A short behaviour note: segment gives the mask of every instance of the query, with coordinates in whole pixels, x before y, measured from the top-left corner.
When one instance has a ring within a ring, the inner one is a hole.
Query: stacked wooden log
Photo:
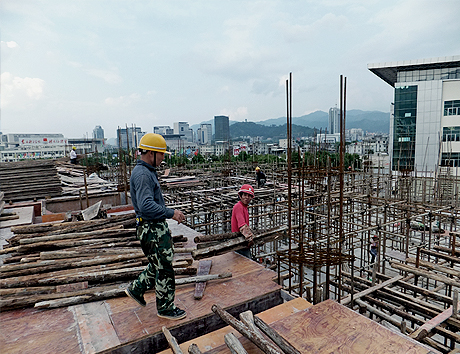
[[[242,234],[238,232],[230,233],[197,236],[194,240],[197,245],[197,250],[192,251],[192,255],[195,260],[203,259],[248,247],[249,243]],[[256,231],[252,242],[256,245],[268,242],[278,238],[280,239],[285,237],[286,226],[276,228],[257,232]]]
[[[0,309],[5,310],[27,307],[57,307],[103,299],[124,294],[124,289],[129,281],[133,280],[144,269],[147,262],[135,234],[135,214],[131,213],[103,219],[53,224],[42,224],[12,227],[13,237],[9,239],[8,248],[0,250],[0,254],[8,255],[0,269]],[[189,255],[178,254],[173,264],[176,268],[176,274],[196,275],[196,268],[190,267],[192,260]],[[176,239],[184,241],[182,235]]]
[[[41,159],[42,160],[33,160],[16,162],[0,163],[0,184],[6,201],[24,201],[49,197],[61,196],[62,192],[61,182],[57,174],[56,167],[54,161]]]

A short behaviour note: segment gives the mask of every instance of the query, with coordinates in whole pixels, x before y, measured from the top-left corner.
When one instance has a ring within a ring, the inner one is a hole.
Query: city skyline
[[[138,2],[82,1],[69,3],[55,0],[5,0],[0,3],[1,37],[1,101],[0,132],[5,133],[61,133],[69,137],[91,136],[95,126],[101,125],[107,138],[114,137],[117,128],[136,125],[150,132],[153,126],[173,125],[176,121],[186,121],[192,126],[221,115],[228,116],[231,121],[259,121],[286,116],[285,82],[292,71],[293,116],[301,116],[319,110],[326,112],[338,103],[340,74],[347,77],[347,109],[376,110],[388,113],[393,97],[393,88],[368,71],[367,64],[459,55],[460,45],[456,35],[460,32],[460,4],[454,0],[429,1],[425,0],[379,1],[357,0],[335,0],[295,2],[271,1],[200,1]]]

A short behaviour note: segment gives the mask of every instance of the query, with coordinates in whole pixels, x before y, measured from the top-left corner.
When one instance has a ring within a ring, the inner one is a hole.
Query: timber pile
[[[181,177],[169,176],[162,176],[161,179],[161,183],[164,184],[167,189],[186,188],[201,186],[205,186],[206,184],[201,179],[197,178],[194,176],[185,176]]]
[[[103,179],[98,176],[97,173],[93,173],[85,178],[86,168],[82,166],[78,166],[63,162],[57,162],[56,167],[63,189],[63,195],[79,195],[80,192],[85,193],[85,187],[88,191],[88,193],[92,192],[113,191],[117,191],[117,184]]]
[[[131,213],[102,219],[54,224],[41,224],[12,227],[14,236],[8,240],[9,244],[0,254],[8,254],[9,258],[4,259],[4,265],[0,267],[0,307],[2,311],[33,306],[41,308],[59,307],[124,295],[124,290],[129,281],[133,280],[145,267],[147,260],[135,235],[135,214]],[[192,260],[189,255],[182,253],[177,255],[173,264],[176,269],[176,274],[196,275],[196,268],[190,267]],[[183,242],[185,238],[182,236],[173,238]]]
[[[207,235],[197,236],[194,240],[197,245],[197,249],[192,251],[192,255],[195,260],[197,260],[223,254],[232,251],[240,250],[249,246],[248,242],[242,234],[238,232],[230,233]],[[253,241],[254,245],[260,245],[275,239],[284,238],[287,230],[286,225],[281,227],[275,228],[261,232],[255,233]]]
[[[0,163],[0,182],[1,188],[4,193],[4,199],[7,201],[27,201],[37,199],[42,199],[48,197],[56,197],[62,195],[62,189],[61,182],[58,176],[55,164],[53,160],[31,160],[16,162]]]

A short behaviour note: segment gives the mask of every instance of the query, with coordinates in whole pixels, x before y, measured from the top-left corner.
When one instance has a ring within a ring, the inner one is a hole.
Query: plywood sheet
[[[230,326],[227,326],[221,329],[181,344],[180,345],[183,352],[187,354],[189,346],[193,343],[196,344],[203,353],[215,350],[218,352],[222,351],[230,354],[230,352],[226,346],[224,340],[224,336],[229,333],[233,333],[243,344],[248,353],[254,352],[255,353],[264,353],[245,338],[237,331]],[[257,314],[262,320],[268,324],[270,324],[278,320],[292,315],[300,311],[302,311],[312,306],[313,305],[302,298],[297,298]],[[159,353],[160,354],[172,354],[171,348],[166,350]]]
[[[332,300],[328,300],[314,306],[302,299],[296,299],[265,311],[257,315],[272,327],[302,353],[328,354],[332,353],[375,354],[387,353],[410,354],[434,354],[438,352],[406,336],[392,331]],[[231,327],[228,326],[217,331],[181,344],[180,346],[184,353],[188,352],[188,347],[193,343],[197,345],[203,354],[232,354],[224,342],[225,333],[232,333],[236,336],[244,347],[248,354],[264,354],[261,350]],[[168,349],[159,354],[172,354],[172,350]]]
[[[17,219],[9,220],[0,222],[0,228],[5,228],[15,226],[31,224],[33,223],[34,213],[34,207],[32,206],[27,206],[25,207],[10,208],[7,210],[12,211],[17,215],[20,217]]]
[[[0,347],[2,353],[15,354],[62,353],[80,353],[78,337],[78,326],[73,313],[66,308],[62,308],[51,311],[30,309],[15,311],[9,311],[2,314],[0,322]]]
[[[362,353],[373,354],[388,353],[409,354],[424,354],[429,353],[430,349],[407,337],[392,331],[336,302],[331,300],[327,300],[316,305],[307,310],[282,319],[272,324],[273,328],[288,339],[301,353],[353,353],[358,354]]]

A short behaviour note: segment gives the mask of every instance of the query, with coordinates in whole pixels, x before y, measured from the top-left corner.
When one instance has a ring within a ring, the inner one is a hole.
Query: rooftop
[[[393,87],[397,81],[397,73],[400,71],[419,70],[432,69],[447,68],[460,66],[460,55],[441,57],[433,58],[401,61],[378,63],[374,63],[368,64],[368,69]]]

